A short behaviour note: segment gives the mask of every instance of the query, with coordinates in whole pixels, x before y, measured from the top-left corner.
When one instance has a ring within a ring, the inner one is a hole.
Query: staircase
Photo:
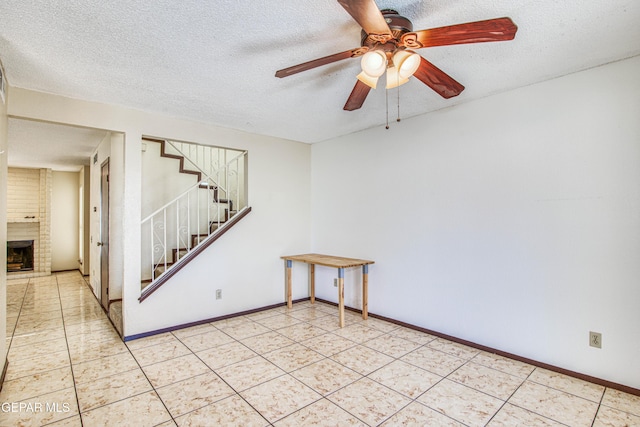
[[[143,143],[160,144],[160,156],[178,161],[175,174],[186,174],[194,177],[193,184],[142,220],[142,255],[141,302],[166,282],[176,273],[244,217],[252,210],[246,203],[247,193],[247,155],[246,151],[178,142],[151,138],[143,138]]]

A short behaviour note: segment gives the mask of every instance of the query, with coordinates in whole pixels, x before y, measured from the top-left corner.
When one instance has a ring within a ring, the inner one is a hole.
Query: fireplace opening
[[[28,271],[33,271],[34,257],[34,240],[21,240],[19,241],[7,241],[7,272]]]

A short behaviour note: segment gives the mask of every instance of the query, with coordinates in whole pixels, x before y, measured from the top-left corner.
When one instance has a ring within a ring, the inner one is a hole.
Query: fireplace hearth
[[[34,270],[34,240],[20,240],[16,241],[7,241],[7,272],[32,271]]]

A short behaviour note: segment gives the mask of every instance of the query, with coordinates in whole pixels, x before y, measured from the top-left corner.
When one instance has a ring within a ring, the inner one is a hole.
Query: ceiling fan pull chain
[[[386,111],[386,124],[385,129],[389,130],[389,114],[388,95],[388,90],[385,90]]]
[[[397,122],[399,122],[401,121],[400,116],[400,86],[398,86],[397,89]]]

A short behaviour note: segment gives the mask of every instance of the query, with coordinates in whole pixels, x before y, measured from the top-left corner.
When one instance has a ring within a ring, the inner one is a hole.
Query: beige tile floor
[[[122,343],[79,273],[61,273],[45,278],[8,281],[7,333],[10,364],[1,397],[0,425],[109,426],[419,426],[640,426],[640,398],[511,360],[375,319],[364,321],[355,313],[346,313],[346,328],[338,329],[337,308],[324,304],[297,303],[290,311],[283,307]]]

